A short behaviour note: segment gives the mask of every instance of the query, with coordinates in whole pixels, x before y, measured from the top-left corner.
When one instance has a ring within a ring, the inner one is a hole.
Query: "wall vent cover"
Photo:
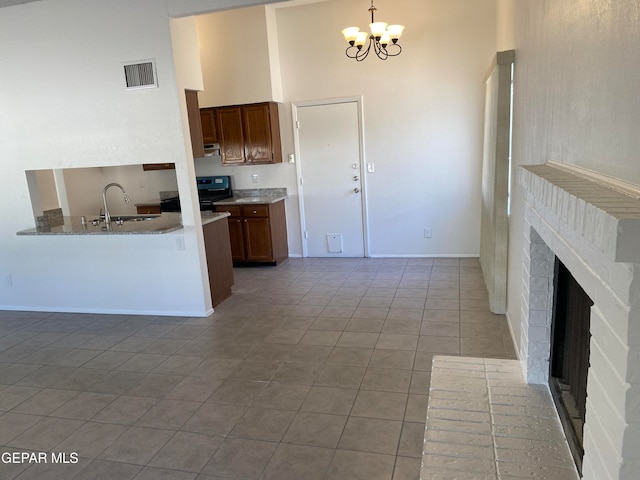
[[[155,60],[149,60],[123,63],[123,70],[126,90],[132,90],[146,88],[158,88]]]

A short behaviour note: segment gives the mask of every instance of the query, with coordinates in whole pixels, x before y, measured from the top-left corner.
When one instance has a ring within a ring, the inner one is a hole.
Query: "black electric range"
[[[230,176],[204,176],[202,177],[196,177],[196,181],[201,211],[209,211],[214,209],[214,202],[232,197],[232,192]],[[160,207],[162,212],[180,212],[180,198],[178,196],[162,199]]]

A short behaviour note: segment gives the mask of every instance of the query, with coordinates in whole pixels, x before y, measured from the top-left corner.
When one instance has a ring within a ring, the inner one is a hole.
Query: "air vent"
[[[123,65],[124,70],[125,88],[128,90],[147,88],[158,88],[155,60],[144,60],[144,61],[125,63]]]

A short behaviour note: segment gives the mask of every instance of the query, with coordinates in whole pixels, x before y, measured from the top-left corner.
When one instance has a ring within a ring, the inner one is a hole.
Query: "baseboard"
[[[121,310],[99,309],[90,309],[51,307],[23,306],[13,306],[1,305],[0,310],[9,311],[23,311],[53,313],[93,314],[124,315],[160,316],[195,317],[207,317],[214,312],[213,308],[202,311],[166,311],[144,310],[133,310],[125,309]]]
[[[514,347],[516,355],[516,358],[520,360],[521,358],[520,352],[519,348],[520,346],[518,341],[516,341],[512,327],[512,323],[510,317],[508,309],[505,314],[510,334]]]

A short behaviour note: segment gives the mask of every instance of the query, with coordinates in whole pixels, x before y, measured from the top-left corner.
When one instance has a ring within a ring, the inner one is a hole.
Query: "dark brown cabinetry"
[[[233,273],[233,266],[231,257],[230,237],[227,218],[208,223],[203,226],[204,239],[212,303],[214,307],[230,296],[232,292],[232,286],[234,282]]]
[[[187,109],[191,140],[193,155],[194,158],[199,158],[204,157],[204,148],[203,135],[198,98],[198,92],[194,90],[185,90]]]
[[[142,164],[142,165],[144,171],[165,170],[175,169],[175,164],[173,163],[158,163],[154,164]]]
[[[203,144],[213,144],[218,142],[218,140],[215,122],[215,108],[204,108],[200,110],[200,118],[201,122],[202,136]]]
[[[230,213],[229,222],[229,233],[233,263],[266,263],[275,265],[288,257],[288,246],[286,232],[286,222],[284,200],[271,204],[262,204],[235,206],[217,206],[215,211],[222,212],[226,211]]]
[[[136,207],[137,213],[138,215],[149,214],[161,214],[161,209],[160,204],[137,204]]]
[[[278,109],[278,104],[274,102],[215,108],[215,120],[217,137],[222,158],[222,163],[226,165],[241,164],[257,164],[280,163],[282,159]]]

